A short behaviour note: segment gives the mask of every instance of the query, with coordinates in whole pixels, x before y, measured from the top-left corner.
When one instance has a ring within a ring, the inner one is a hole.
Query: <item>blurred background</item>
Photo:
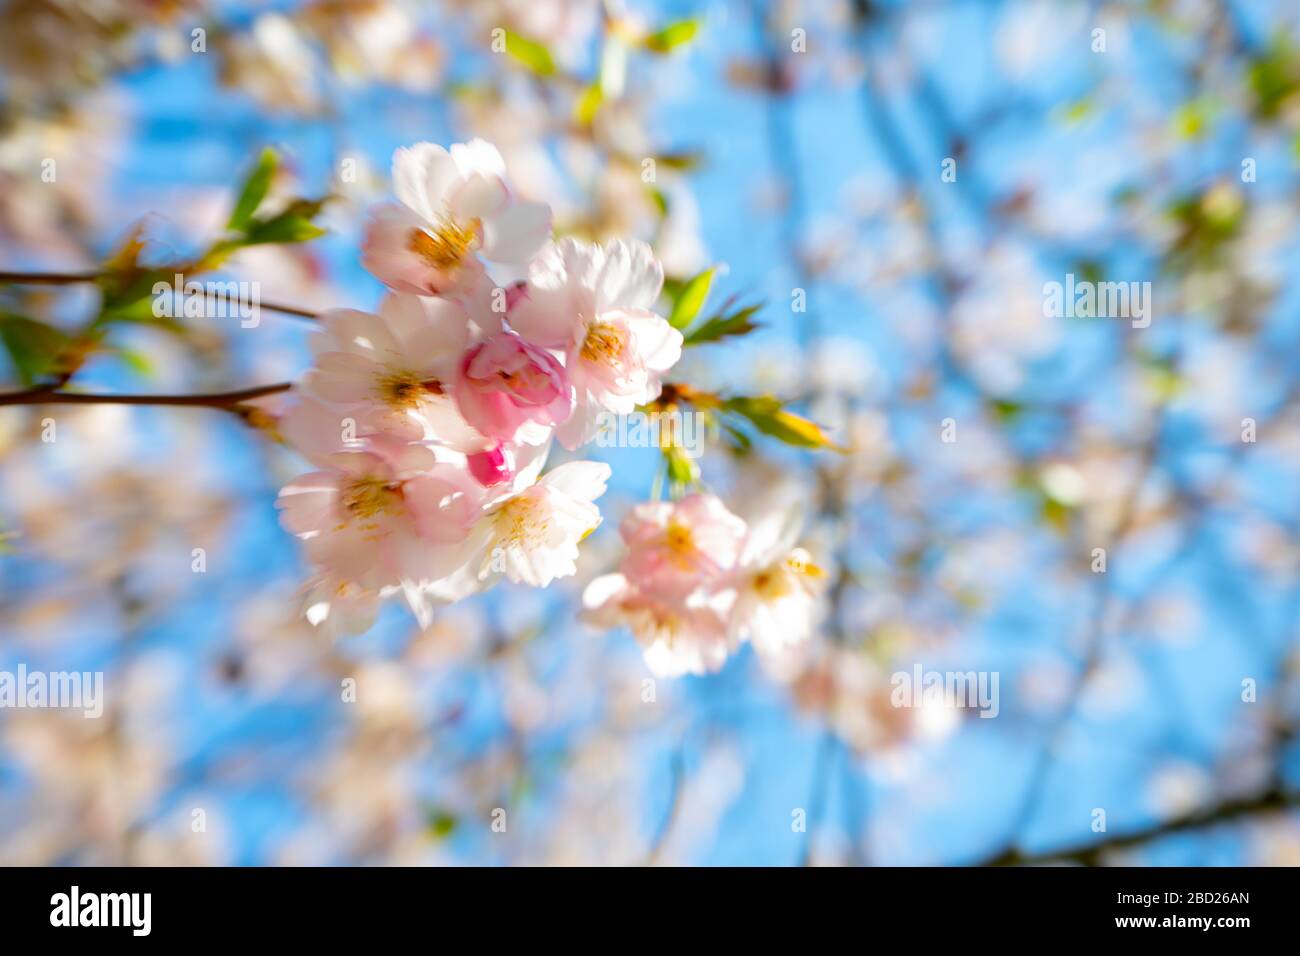
[[[616,468],[578,576],[541,591],[505,586],[445,610],[425,631],[395,605],[368,634],[333,642],[300,618],[298,543],[277,526],[274,495],[304,464],[236,416],[205,408],[0,408],[0,670],[103,670],[106,713],[0,709],[0,864],[968,864],[1027,861],[1207,865],[1299,863],[1300,571],[1300,248],[1300,7],[1278,0],[1124,2],[567,0],[220,2],[149,0],[9,0],[0,12],[0,272],[94,271],[141,221],[146,253],[163,262],[195,253],[220,232],[240,181],[265,145],[286,157],[274,193],[333,195],[322,240],[241,250],[224,273],[260,282],[262,298],[307,309],[375,306],[382,290],[357,261],[365,207],[389,193],[388,162],[397,145],[484,137],[500,146],[520,191],[553,204],[558,233],[650,240],[675,279],[721,264],[712,295],[764,302],[757,333],[691,352],[673,380],[781,396],[827,428],[848,454],[715,448],[703,459],[706,479],[737,512],[776,484],[799,488],[814,518],[808,535],[834,579],[816,641],[781,666],[764,668],[746,648],[717,675],[653,683],[629,634],[596,632],[577,619],[580,588],[618,561],[618,518],[651,491],[657,451],[592,449]],[[78,388],[126,392],[206,392],[295,378],[306,365],[309,323],[264,312],[256,329],[225,319],[122,324],[75,374]],[[1044,284],[1075,279],[1152,283],[1152,322],[1044,316]],[[1000,711],[891,706],[891,675],[916,668],[998,674]],[[68,330],[96,312],[93,284],[0,284],[0,311]],[[23,354],[8,335],[2,391],[21,388]],[[42,418],[54,417],[58,441],[41,441]]]

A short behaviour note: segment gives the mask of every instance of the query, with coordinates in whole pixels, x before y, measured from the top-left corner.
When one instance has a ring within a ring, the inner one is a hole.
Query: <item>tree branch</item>
[[[0,271],[0,285],[12,284],[27,285],[70,285],[96,282],[107,274],[98,272],[34,273],[11,271]],[[258,308],[309,320],[318,319],[318,312],[294,306],[272,302],[258,301]]]
[[[59,391],[57,386],[45,386],[14,393],[0,393],[0,406],[61,404],[68,405],[104,404],[158,406],[205,407],[236,411],[241,404],[258,398],[288,391],[293,387],[291,383],[283,382],[226,392],[184,395],[156,394],[97,394]]]
[[[0,284],[51,285],[67,285],[94,282],[102,275],[96,272],[74,273],[32,273],[13,271],[0,271]]]
[[[1026,854],[1012,848],[971,865],[982,866],[1042,865],[1072,862],[1092,866],[1100,865],[1102,856],[1107,853],[1141,846],[1162,838],[1221,824],[1243,820],[1262,814],[1300,806],[1300,791],[1286,791],[1278,784],[1255,796],[1226,802],[1210,808],[1197,811],[1141,829],[1085,844],[1078,844],[1037,854]]]

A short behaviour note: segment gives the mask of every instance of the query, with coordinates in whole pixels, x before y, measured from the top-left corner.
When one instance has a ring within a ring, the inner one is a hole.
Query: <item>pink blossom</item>
[[[462,356],[471,335],[468,316],[459,305],[446,301],[392,293],[382,300],[377,315],[350,309],[327,312],[320,318],[321,330],[312,340],[316,364],[304,377],[303,390],[346,413],[320,425],[337,431],[338,420],[351,418],[355,431],[388,433],[409,440],[434,442],[465,451],[476,451],[489,444],[462,419],[451,396]]]
[[[751,641],[759,654],[766,658],[783,655],[810,638],[816,623],[819,599],[827,578],[807,550],[795,546],[803,522],[797,507],[771,507],[752,519],[733,579],[736,596],[729,614],[729,631],[735,639]]]
[[[554,425],[567,419],[572,411],[572,391],[564,366],[546,350],[528,342],[513,332],[504,331],[469,349],[462,360],[455,395],[456,402],[466,421],[485,435],[498,440],[537,444],[547,440]]]
[[[619,528],[628,550],[620,569],[641,591],[653,594],[681,596],[700,588],[718,587],[726,583],[726,577],[734,567],[746,532],[745,522],[730,512],[715,495],[695,492],[675,503],[651,502],[636,506]]]
[[[683,334],[651,310],[662,288],[663,271],[645,243],[615,241],[599,246],[567,238],[546,247],[531,264],[526,293],[510,305],[509,320],[512,328],[534,343],[564,351],[568,373],[575,390],[576,411],[556,433],[564,447],[575,448],[589,440],[597,429],[599,413],[626,414],[661,394],[661,376],[680,359]]]
[[[400,587],[406,582],[432,580],[449,573],[446,546],[459,542],[464,532],[445,517],[457,507],[470,507],[468,495],[461,506],[455,496],[465,488],[456,468],[438,463],[432,451],[417,444],[383,445],[325,456],[323,469],[301,476],[283,487],[277,500],[283,526],[303,540],[306,557],[333,580],[347,582],[361,592]]]
[[[666,677],[715,672],[721,668],[736,645],[735,637],[729,633],[724,615],[726,596],[698,592],[686,598],[648,592],[635,586],[622,574],[610,574],[594,579],[584,592],[585,619],[596,626],[608,628],[626,626],[641,646],[647,666],[655,676]]]
[[[575,574],[579,542],[598,527],[602,519],[594,500],[604,493],[610,473],[608,464],[580,460],[561,465],[531,484],[486,501],[466,533],[466,539],[457,554],[457,560],[482,583],[501,575],[514,582],[543,588],[557,578]]]
[[[362,265],[395,291],[427,295],[459,296],[478,283],[485,272],[479,257],[495,262],[524,265],[545,240],[550,230],[551,212],[545,204],[521,201],[514,197],[507,179],[504,162],[495,147],[478,138],[467,144],[455,144],[448,150],[428,142],[397,150],[393,159],[394,189],[399,202],[381,206],[372,213],[363,244]]]

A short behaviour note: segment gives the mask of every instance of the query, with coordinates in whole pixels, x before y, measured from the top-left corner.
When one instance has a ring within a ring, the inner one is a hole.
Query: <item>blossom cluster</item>
[[[517,197],[496,147],[478,139],[446,149],[426,142],[396,151],[393,162],[394,200],[373,211],[363,240],[362,263],[390,289],[375,313],[343,309],[323,314],[297,402],[281,419],[280,431],[317,469],[284,486],[277,502],[285,528],[299,537],[315,571],[306,608],[310,621],[349,633],[369,627],[381,598],[401,594],[423,625],[436,605],[466,597],[500,578],[539,587],[575,573],[579,542],[602,521],[596,504],[610,474],[607,464],[576,460],[542,474],[553,440],[574,451],[594,436],[602,414],[625,414],[660,395],[662,375],[680,359],[683,335],[653,310],[663,283],[663,269],[644,243],[552,241],[550,207]]]
[[[619,528],[627,550],[618,572],[595,578],[584,592],[587,619],[600,626],[627,626],[642,646],[646,663],[657,676],[671,677],[717,671],[742,641],[750,640],[759,654],[773,659],[810,637],[825,576],[806,550],[795,546],[801,523],[788,509],[771,509],[749,524],[731,512],[717,496],[699,491],[674,502],[648,502],[633,509]]]

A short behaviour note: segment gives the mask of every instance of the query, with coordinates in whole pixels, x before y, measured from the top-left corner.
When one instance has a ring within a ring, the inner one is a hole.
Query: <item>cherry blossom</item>
[[[482,582],[501,573],[510,581],[543,588],[557,578],[575,574],[579,542],[596,529],[602,519],[593,501],[604,493],[610,472],[608,464],[582,461],[566,463],[552,470],[534,484],[500,498],[484,509],[468,530],[462,560],[473,570]]]
[[[788,509],[772,510],[750,522],[748,535],[733,578],[736,594],[729,616],[729,630],[736,639],[751,641],[759,655],[778,656],[810,639],[816,620],[817,606],[826,576],[807,550],[795,546],[802,523],[797,513]]]
[[[618,572],[594,579],[583,594],[587,621],[601,627],[627,627],[642,647],[646,664],[659,677],[717,671],[740,645],[749,640],[764,659],[777,659],[809,639],[816,621],[823,574],[806,550],[795,547],[801,524],[797,510],[773,501],[748,523],[733,514],[713,495],[695,492],[675,503],[651,502],[635,507],[620,529],[627,548]]]
[[[408,439],[432,441],[465,451],[481,450],[487,443],[462,420],[451,396],[470,333],[469,318],[455,302],[392,293],[384,298],[376,315],[355,310],[336,310],[321,316],[322,331],[314,337],[315,365],[304,377],[303,388],[309,394],[353,412],[362,429],[391,433]]]
[[[448,150],[435,144],[421,143],[395,151],[392,172],[397,202],[384,205],[373,212],[363,244],[362,265],[395,291],[429,295],[462,295],[471,291],[485,276],[482,260],[524,266],[550,232],[550,209],[544,204],[520,200],[512,194],[503,159],[495,147],[477,138],[466,144],[455,144]]]
[[[520,264],[536,251],[549,228],[549,210],[513,201],[496,148],[477,140],[446,150],[426,143],[398,151],[393,162],[397,203],[380,209],[367,236],[364,262],[393,289],[373,313],[344,308],[323,314],[297,404],[279,416],[279,432],[319,468],[284,487],[278,502],[285,527],[301,538],[314,572],[305,599],[308,620],[333,632],[368,627],[380,599],[400,595],[425,627],[438,604],[461,600],[499,579],[540,588],[576,573],[580,544],[603,520],[596,505],[611,474],[605,463],[573,461],[542,474],[553,438],[573,450],[593,437],[599,413],[628,414],[661,395],[662,376],[680,359],[684,335],[653,310],[663,285],[663,269],[645,243],[615,241],[597,245],[568,238],[546,245],[529,264],[526,280],[498,287],[477,257]],[[619,528],[627,551],[617,574],[597,578],[585,592],[589,620],[630,628],[653,672],[664,676],[715,671],[744,640],[752,640],[764,655],[809,635],[815,601],[816,566],[767,520],[751,529],[714,495],[696,491],[674,502],[647,502],[632,509]]]
[[[399,448],[370,445],[370,450],[340,452],[327,456],[325,468],[296,478],[282,489],[277,502],[285,528],[303,540],[305,553],[313,564],[329,569],[343,579],[367,590],[399,585],[404,579],[421,578],[429,557],[422,529],[433,527],[422,522],[421,508],[437,509],[441,484],[428,475],[438,463],[431,450],[410,443]]]
[[[590,623],[603,628],[627,627],[641,646],[647,667],[658,677],[668,677],[715,672],[721,668],[736,645],[736,639],[729,631],[717,598],[710,600],[703,592],[684,600],[674,596],[648,593],[631,584],[625,574],[615,573],[595,578],[584,592],[585,619]]]
[[[661,376],[679,360],[684,336],[652,310],[663,284],[663,270],[647,245],[637,242],[610,241],[604,247],[567,238],[546,247],[531,264],[526,290],[509,309],[510,326],[535,344],[564,351],[569,378],[576,392],[575,414],[556,433],[564,447],[575,448],[589,440],[597,429],[599,412],[626,414],[661,394]]]
[[[455,399],[463,417],[487,437],[536,445],[550,438],[552,426],[567,420],[572,411],[572,390],[564,366],[546,350],[530,343],[512,331],[502,331],[473,347],[463,356],[455,389]]]
[[[686,595],[700,587],[722,582],[735,565],[746,533],[745,522],[730,512],[717,496],[695,492],[676,502],[650,502],[637,506],[624,520],[619,530],[628,550],[620,568],[640,589],[659,594]]]

